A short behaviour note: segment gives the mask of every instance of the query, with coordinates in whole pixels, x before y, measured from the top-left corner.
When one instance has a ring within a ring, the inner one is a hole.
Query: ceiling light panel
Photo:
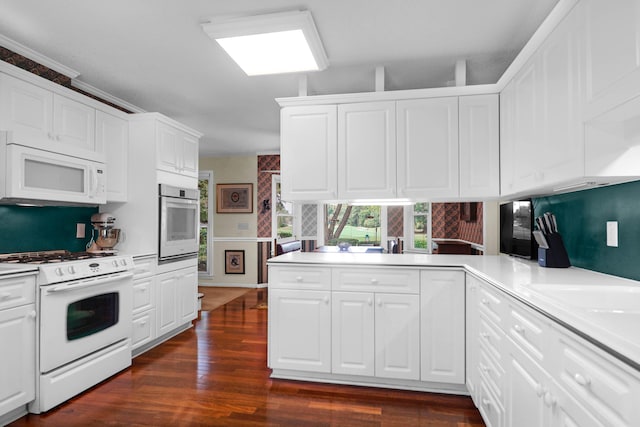
[[[247,16],[241,17],[217,18],[208,23],[202,24],[203,29],[211,38],[216,40],[249,76],[258,75],[322,70],[328,67],[328,61],[311,15],[309,11],[296,11],[264,15]]]

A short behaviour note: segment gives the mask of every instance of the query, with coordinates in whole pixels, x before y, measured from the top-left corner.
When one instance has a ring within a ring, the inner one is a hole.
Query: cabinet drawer
[[[153,286],[154,278],[152,277],[135,280],[133,284],[133,304],[132,308],[134,313],[140,312],[152,308],[154,302],[153,295]]]
[[[479,407],[478,408],[487,427],[501,427],[504,419],[504,410],[495,397],[494,397],[483,382],[480,385]]]
[[[481,375],[482,381],[486,383],[490,389],[494,392],[499,401],[502,401],[504,394],[504,389],[505,373],[503,369],[485,349],[481,346],[479,349],[479,354],[478,369]]]
[[[18,276],[8,277],[0,279],[0,309],[4,309],[34,303],[36,290],[35,275],[29,275],[27,276]]]
[[[298,267],[276,267],[270,266],[268,271],[269,283],[269,288],[274,289],[291,289],[314,290],[331,290],[331,270],[328,268],[324,268],[304,266]]]
[[[504,333],[493,325],[482,314],[479,318],[478,332],[480,345],[484,347],[497,363],[499,366],[505,366],[503,359],[505,341],[505,337]]]
[[[506,297],[497,290],[488,285],[483,285],[479,287],[478,300],[480,312],[485,314],[486,316],[503,330],[506,330],[505,324],[506,314],[507,314]]]
[[[419,294],[420,273],[419,270],[402,269],[354,268],[347,269],[335,268],[332,274],[332,284],[333,290],[348,291],[375,292],[402,293],[406,293]]]
[[[631,370],[617,361],[604,355],[596,348],[590,348],[565,334],[559,334],[560,353],[558,362],[555,367],[557,371],[553,375],[570,393],[577,400],[585,407],[590,409],[595,416],[605,425],[628,426],[640,426],[640,407],[637,400],[640,395],[640,379]]]
[[[134,258],[135,267],[133,271],[134,275],[134,280],[145,277],[151,276],[156,273],[157,265],[156,256],[152,256],[149,257]]]
[[[132,347],[136,348],[151,341],[155,338],[155,314],[153,310],[150,310],[134,316],[132,323]]]
[[[521,306],[513,304],[509,304],[508,333],[509,337],[516,343],[531,357],[541,363],[545,357],[545,337],[549,338],[548,328],[547,324],[538,316],[533,312]]]

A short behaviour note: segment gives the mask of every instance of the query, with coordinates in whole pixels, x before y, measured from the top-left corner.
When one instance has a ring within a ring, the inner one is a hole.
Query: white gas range
[[[97,257],[88,253],[70,253],[66,251],[50,251],[1,255],[1,263],[36,264],[39,268],[37,302],[39,320],[36,394],[36,398],[29,408],[30,412],[40,413],[48,410],[131,365],[131,319],[133,260],[130,256],[112,254]]]

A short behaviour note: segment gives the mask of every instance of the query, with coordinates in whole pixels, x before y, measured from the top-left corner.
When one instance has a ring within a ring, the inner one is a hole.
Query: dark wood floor
[[[278,380],[271,380],[266,365],[267,310],[256,310],[257,291],[251,292],[211,312],[202,314],[195,327],[133,360],[132,367],[43,415],[27,415],[10,426],[228,426],[366,426],[484,426],[480,415],[468,397]]]

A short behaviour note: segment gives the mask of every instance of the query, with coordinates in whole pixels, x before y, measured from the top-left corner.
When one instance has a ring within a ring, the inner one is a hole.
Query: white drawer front
[[[508,334],[514,341],[523,348],[527,354],[539,362],[543,361],[546,353],[545,348],[545,337],[549,337],[547,324],[538,316],[523,307],[517,306],[510,304],[509,321],[509,325]]]
[[[490,285],[482,285],[479,289],[478,298],[479,308],[480,312],[485,314],[486,316],[503,330],[506,330],[505,324],[508,310],[504,294],[502,296],[499,291],[491,288]]]
[[[375,292],[398,293],[407,293],[418,294],[420,285],[420,270],[402,269],[362,268],[353,268],[347,269],[337,268],[333,270],[332,282],[333,290],[348,291]]]
[[[480,386],[479,406],[478,408],[483,417],[484,422],[486,423],[487,427],[501,427],[504,419],[504,409],[497,401],[495,397],[491,394],[485,384],[483,382]]]
[[[152,310],[134,316],[132,323],[132,343],[133,349],[151,341],[155,338],[155,312]]]
[[[153,284],[154,278],[152,277],[136,280],[135,280],[133,284],[133,313],[137,313],[152,308],[154,299],[153,298]]]
[[[629,369],[621,367],[621,362],[615,361],[611,358],[602,356],[596,348],[588,348],[562,333],[559,337],[560,351],[560,357],[554,377],[559,378],[559,382],[569,391],[571,395],[586,407],[606,425],[627,426],[636,426],[640,425],[640,380],[637,375],[633,375]]]
[[[503,369],[485,349],[482,345],[479,349],[479,355],[478,368],[481,374],[483,382],[486,382],[488,386],[494,393],[498,399],[498,400],[502,402],[504,397],[504,389],[505,373]]]
[[[506,366],[503,358],[505,346],[505,337],[504,333],[493,325],[482,315],[479,317],[480,321],[478,327],[478,332],[479,336],[478,340],[485,348],[499,366]]]
[[[136,258],[134,260],[135,267],[133,271],[134,275],[134,279],[142,278],[144,277],[151,276],[156,273],[157,267],[157,261],[155,256],[150,257]]]
[[[269,277],[269,288],[274,289],[290,289],[313,290],[331,290],[331,270],[328,268],[322,268],[305,266],[297,267],[276,267],[270,266],[268,271]]]
[[[35,275],[28,275],[30,276],[9,277],[0,279],[0,309],[4,309],[34,303],[36,290]]]

